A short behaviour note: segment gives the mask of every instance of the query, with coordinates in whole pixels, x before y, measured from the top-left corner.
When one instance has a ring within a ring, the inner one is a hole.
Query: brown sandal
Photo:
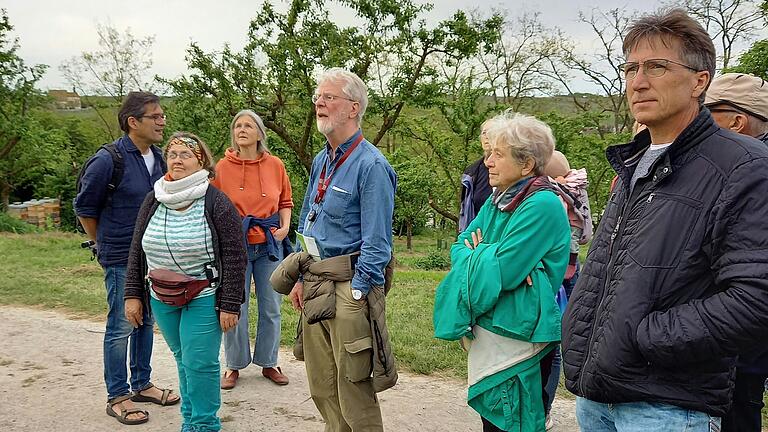
[[[179,396],[175,399],[169,401],[170,394],[173,394],[173,390],[167,389],[162,389],[156,386],[150,382],[148,387],[134,394],[131,398],[132,401],[137,402],[150,402],[162,406],[169,406],[174,405],[180,402],[181,398]],[[162,391],[162,394],[160,400],[159,398],[143,395],[140,393],[154,387]]]
[[[130,394],[128,395],[121,396],[108,400],[106,409],[106,413],[110,416],[115,418],[119,422],[126,425],[134,425],[146,423],[149,419],[149,414],[147,411],[136,408],[127,409],[121,406],[119,415],[114,409],[114,406],[132,398]],[[127,417],[132,414],[136,414],[138,413],[143,414],[144,418],[134,419],[128,419]]]

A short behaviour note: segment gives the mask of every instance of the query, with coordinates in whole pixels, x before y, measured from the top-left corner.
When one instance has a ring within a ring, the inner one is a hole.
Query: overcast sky
[[[0,8],[6,9],[21,46],[19,53],[28,64],[46,64],[50,66],[39,86],[44,89],[69,87],[57,68],[63,61],[81,53],[98,49],[96,23],[110,23],[120,31],[129,27],[136,38],[154,35],[154,73],[171,79],[186,73],[185,51],[191,41],[197,42],[206,51],[218,50],[226,43],[239,50],[245,44],[249,22],[261,7],[262,0],[151,0],[118,1],[114,0],[0,0]],[[589,29],[575,21],[579,10],[626,8],[633,10],[649,11],[658,7],[660,1],[632,2],[613,0],[508,0],[504,1],[452,0],[432,0],[436,6],[428,16],[432,23],[451,16],[455,10],[477,8],[486,12],[494,8],[509,9],[509,16],[516,16],[524,11],[541,12],[543,24],[560,28],[587,47],[594,38]],[[342,9],[331,6],[331,20],[341,23],[350,18]],[[277,0],[272,2],[282,10],[288,2]]]

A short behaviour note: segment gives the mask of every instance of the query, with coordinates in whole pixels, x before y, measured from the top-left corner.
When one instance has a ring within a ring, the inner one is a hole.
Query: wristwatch
[[[352,292],[352,296],[355,300],[359,300],[363,298],[363,293],[362,291],[357,289],[353,289]]]

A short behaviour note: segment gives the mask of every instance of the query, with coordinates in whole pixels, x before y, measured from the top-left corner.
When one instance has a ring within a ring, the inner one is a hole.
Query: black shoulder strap
[[[123,156],[117,147],[117,143],[114,142],[100,146],[109,153],[113,162],[113,170],[111,179],[107,186],[107,203],[111,204],[112,196],[122,180],[124,172],[124,161]]]

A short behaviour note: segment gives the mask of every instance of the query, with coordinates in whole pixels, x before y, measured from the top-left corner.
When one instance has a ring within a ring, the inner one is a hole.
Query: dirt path
[[[171,432],[180,428],[178,407],[160,407],[142,403],[150,412],[150,421],[144,425],[133,427],[121,425],[104,413],[106,395],[102,375],[102,349],[103,323],[71,319],[59,313],[4,306],[0,306],[3,319],[0,330],[0,429],[4,431],[36,431],[40,430],[89,431],[121,430]],[[303,363],[296,361],[288,351],[280,351],[282,368],[291,379],[291,385],[279,388],[263,378],[256,367],[242,371],[237,389],[223,392],[223,406],[219,413],[223,422],[223,431],[232,432],[257,431],[291,432],[324,430],[322,420],[309,397]],[[479,418],[465,403],[465,384],[456,380],[403,374],[396,387],[380,394],[385,427],[389,431],[481,431]],[[153,361],[153,382],[161,386],[177,387],[176,368],[170,352],[159,334],[155,338]],[[557,423],[554,432],[578,431],[575,420],[573,400],[557,399],[552,410]]]

